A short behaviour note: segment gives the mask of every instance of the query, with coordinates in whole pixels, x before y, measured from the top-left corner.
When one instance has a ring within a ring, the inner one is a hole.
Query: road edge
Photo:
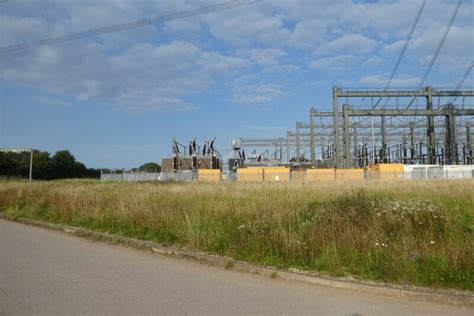
[[[82,228],[22,218],[14,218],[0,212],[1,219],[64,233],[74,236],[102,242],[121,245],[132,248],[151,251],[155,253],[176,258],[192,260],[203,264],[249,273],[253,273],[273,278],[277,277],[284,280],[295,281],[316,285],[382,295],[413,300],[420,300],[444,304],[468,306],[474,307],[474,293],[466,291],[444,290],[435,290],[426,288],[410,286],[400,286],[382,283],[322,276],[316,273],[311,273],[296,271],[287,271],[269,267],[260,266],[226,257],[208,254],[203,252],[194,251],[147,241],[100,232]]]

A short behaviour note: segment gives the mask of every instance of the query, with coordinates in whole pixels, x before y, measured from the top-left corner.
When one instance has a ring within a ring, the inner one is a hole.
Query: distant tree
[[[87,176],[87,170],[86,166],[82,163],[77,161],[75,161],[74,165],[74,169],[73,176],[76,178],[83,178]]]
[[[18,177],[28,177],[29,171],[29,167],[31,154],[28,152],[24,152],[20,153],[10,153],[10,157],[14,158],[18,163],[18,167],[14,170],[12,175]]]
[[[51,157],[49,152],[44,151],[34,150],[33,157],[33,179],[38,179],[47,180],[67,178],[100,178],[100,170],[96,169],[88,168],[82,163],[75,160],[74,156],[67,150],[58,151]],[[30,160],[31,155],[30,152],[15,153],[11,152],[6,153],[0,152],[0,176],[17,177],[27,178],[29,176]]]
[[[161,172],[161,166],[157,163],[153,162],[149,162],[144,164],[139,167],[139,171],[155,172]]]
[[[53,174],[52,163],[50,155],[50,153],[45,151],[39,151],[35,150],[33,154],[33,178],[36,179],[41,179],[46,180],[53,179]]]
[[[19,159],[15,159],[15,154],[11,153],[6,153],[0,152],[0,175],[10,176],[14,176],[17,169],[19,168],[20,164],[18,160]]]
[[[68,178],[72,178],[77,175],[75,174],[76,168],[76,161],[74,156],[67,150],[63,150],[55,153],[51,159],[54,178],[57,179]]]
[[[86,176],[84,177],[88,178],[99,179],[100,177],[101,171],[100,169],[88,168],[86,171]]]

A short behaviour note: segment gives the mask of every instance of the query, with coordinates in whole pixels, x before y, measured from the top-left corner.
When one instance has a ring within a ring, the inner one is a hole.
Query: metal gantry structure
[[[343,167],[347,168],[352,166],[350,154],[350,121],[351,117],[379,118],[381,125],[381,134],[383,140],[386,136],[384,123],[387,117],[407,117],[412,121],[421,117],[425,117],[426,137],[426,158],[428,164],[435,164],[439,162],[437,159],[435,117],[445,117],[444,159],[443,164],[458,164],[458,148],[456,136],[457,130],[456,121],[457,117],[474,117],[474,108],[456,108],[454,104],[443,104],[439,102],[437,107],[433,107],[433,98],[474,97],[474,90],[458,90],[434,89],[429,86],[423,89],[415,90],[385,90],[381,91],[371,90],[346,90],[335,87],[333,89],[333,141],[334,167],[338,168]],[[398,102],[395,108],[383,108],[355,109],[347,102],[349,98],[375,98],[413,99],[422,98],[425,102],[425,108],[416,107],[410,108],[412,101],[405,107],[400,108]],[[387,145],[386,140],[381,141],[382,160]],[[340,113],[339,98],[347,98]],[[342,142],[342,156],[341,153],[341,141],[340,136],[341,124],[343,133]],[[472,145],[470,159],[472,160]]]
[[[275,160],[284,162],[284,152],[286,152],[286,163],[293,157],[293,162],[300,163],[307,160],[303,156],[309,149],[309,163],[314,166],[341,168],[363,167],[371,163],[400,162],[406,164],[445,164],[450,165],[474,163],[473,148],[474,106],[472,102],[474,91],[469,89],[451,89],[433,88],[429,86],[422,89],[394,90],[356,90],[333,87],[332,111],[318,111],[315,107],[311,107],[309,113],[309,122],[296,122],[294,131],[287,131],[286,137],[266,138],[242,138],[242,147],[260,147],[273,148]]]

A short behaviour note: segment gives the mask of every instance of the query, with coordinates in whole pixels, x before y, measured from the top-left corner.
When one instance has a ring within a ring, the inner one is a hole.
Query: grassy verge
[[[238,184],[158,183],[102,183],[95,181],[64,181],[42,182],[0,181],[0,210],[11,216],[37,219],[72,225],[201,250],[259,264],[315,271],[337,276],[349,275],[358,278],[442,288],[474,290],[474,254],[473,247],[474,181],[448,181],[301,185]]]

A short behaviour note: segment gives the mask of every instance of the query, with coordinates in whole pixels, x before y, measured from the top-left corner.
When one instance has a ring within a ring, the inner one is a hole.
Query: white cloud
[[[286,28],[282,17],[271,14],[271,10],[260,10],[258,5],[253,7],[244,7],[231,11],[223,11],[202,17],[208,25],[210,33],[218,40],[233,46],[248,46],[253,43],[257,43],[274,47],[279,47],[287,43],[290,36],[290,31]]]
[[[371,67],[381,65],[381,64],[386,62],[387,61],[383,58],[376,56],[372,56],[365,60],[362,65],[366,67]]]
[[[184,109],[192,107],[181,99],[188,94],[201,91],[211,85],[217,77],[240,69],[246,65],[246,61],[240,58],[228,56],[212,51],[205,51],[188,42],[177,41],[157,46],[146,44],[135,45],[130,49],[116,55],[107,55],[101,46],[94,44],[82,45],[77,42],[63,47],[47,46],[21,54],[5,57],[1,74],[7,81],[34,86],[59,95],[72,95],[81,100],[93,100],[123,108],[129,107],[135,109],[179,108]]]
[[[276,65],[279,64],[279,60],[287,55],[283,50],[279,49],[276,49],[269,48],[265,49],[252,49],[249,51],[249,55],[252,60],[261,65],[266,66]]]
[[[235,71],[240,69],[248,64],[247,59],[230,56],[226,56],[216,52],[212,52],[204,51],[202,54],[201,59],[199,59],[198,64],[202,66],[205,71],[209,72],[214,73],[227,73]]]
[[[196,107],[180,99],[176,98],[159,97],[150,98],[148,94],[144,95],[141,91],[135,94],[132,90],[132,92],[122,95],[118,99],[121,108],[125,111],[135,113],[142,113],[147,111],[156,110],[161,110],[186,111],[193,111],[197,109]]]
[[[464,27],[452,26],[452,27],[438,56],[437,64],[452,67],[456,67],[465,68],[472,60],[474,53],[474,40],[472,34],[468,35],[472,31],[472,27]],[[409,62],[421,65],[425,65],[429,62],[445,31],[445,26],[431,32],[427,32],[411,40],[404,57],[405,63]],[[397,41],[385,46],[383,51],[394,55],[400,52],[405,42],[406,41]]]
[[[391,82],[390,87],[399,87],[404,88],[417,86],[420,82],[421,79],[419,77],[410,75],[402,75],[394,78]],[[367,76],[361,77],[358,83],[368,86],[373,87],[383,87],[387,84],[389,77],[380,75],[371,75]]]
[[[234,98],[237,102],[242,103],[255,103],[267,103],[287,94],[283,89],[282,85],[272,84],[263,84],[261,85],[249,85],[237,87],[234,90]]]
[[[59,107],[57,108],[72,107],[71,103],[57,98],[53,98],[37,95],[39,96],[33,96],[32,99],[35,102],[37,102],[42,105],[50,107]]]
[[[326,54],[331,53],[338,53],[353,52],[358,54],[363,53],[367,53],[372,52],[376,45],[376,43],[374,40],[359,34],[346,34],[328,43],[317,49],[318,52],[322,52]]]
[[[193,106],[184,101],[189,94],[204,91],[224,77],[229,81],[245,75],[255,76],[255,82],[244,82],[239,85],[245,87],[255,83],[256,87],[245,96],[235,83],[230,85],[235,100],[261,101],[276,99],[270,95],[279,95],[270,88],[296,86],[292,80],[299,80],[302,73],[314,69],[323,70],[310,80],[335,81],[343,79],[357,81],[362,76],[367,84],[377,80],[372,72],[385,59],[384,65],[394,63],[408,33],[421,1],[401,0],[369,2],[346,0],[337,1],[323,0],[275,0],[149,26],[0,56],[0,75],[8,83],[31,86],[61,96],[71,96],[81,99],[113,104],[121,108],[188,108]],[[45,0],[41,1],[9,1],[0,13],[0,45],[4,46],[148,18],[213,4],[210,0],[142,1],[107,0],[99,1],[78,1]],[[457,0],[429,0],[398,72],[414,77],[429,59],[456,4]],[[474,53],[473,28],[472,21],[474,6],[464,2],[434,69],[442,74],[458,74],[471,60]]]
[[[314,69],[324,69],[333,68],[331,67],[337,68],[351,66],[357,59],[358,58],[352,55],[337,55],[339,56],[321,58],[310,62],[310,67]]]
[[[296,23],[293,32],[291,36],[291,43],[299,47],[308,48],[314,47],[324,41],[326,37],[326,31],[328,26],[327,22],[320,19],[311,19],[309,20],[304,20]]]

